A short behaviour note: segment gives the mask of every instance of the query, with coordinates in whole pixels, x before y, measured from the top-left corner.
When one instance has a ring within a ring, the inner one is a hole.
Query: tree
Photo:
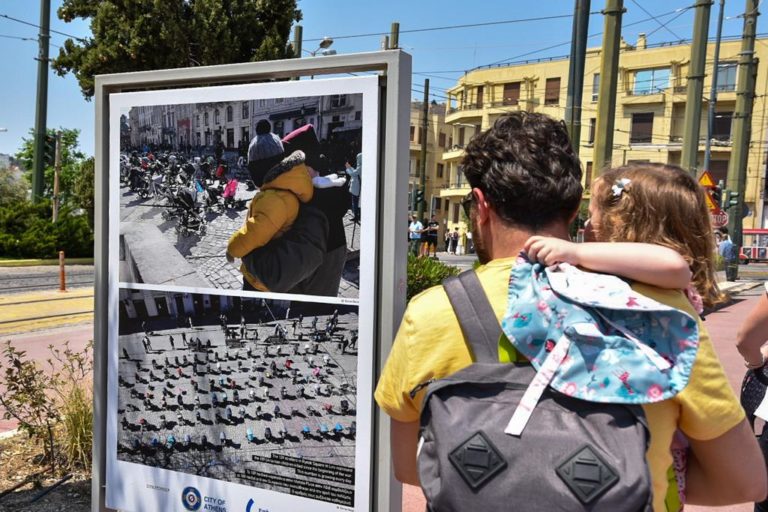
[[[94,75],[102,74],[267,60],[292,57],[292,50],[286,46],[292,23],[302,19],[295,0],[65,0],[58,10],[58,17],[68,23],[76,18],[90,19],[92,36],[84,39],[67,39],[52,67],[61,76],[72,71],[77,78],[84,96],[88,99],[94,95]]]
[[[85,161],[85,155],[79,148],[79,130],[73,129],[61,129],[61,139],[62,143],[61,160],[62,165],[59,179],[61,204],[70,203],[73,207],[87,209],[92,206],[93,198],[93,187],[90,188],[90,198],[78,193],[77,183],[82,173],[81,168]],[[30,138],[22,138],[22,146],[16,156],[24,168],[29,169],[33,168],[32,164],[34,151],[34,132],[30,129]],[[53,193],[54,175],[54,168],[52,164],[45,167],[44,176],[44,197],[51,197]],[[48,129],[47,134],[55,136],[56,129]]]
[[[19,175],[11,169],[5,168],[0,168],[0,207],[8,206],[26,199],[29,188],[29,184],[23,175]]]

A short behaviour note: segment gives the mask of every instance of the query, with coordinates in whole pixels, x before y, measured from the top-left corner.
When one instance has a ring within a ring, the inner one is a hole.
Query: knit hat
[[[262,119],[256,124],[256,135],[251,141],[248,150],[248,167],[251,174],[251,177],[257,186],[261,186],[264,176],[271,168],[282,160],[284,149],[282,143],[277,135],[271,132],[271,126],[268,120]]]
[[[304,152],[307,165],[321,173],[326,170],[328,166],[328,162],[321,154],[320,144],[314,128],[312,124],[307,124],[294,130],[285,136],[282,141],[287,153],[298,150]]]

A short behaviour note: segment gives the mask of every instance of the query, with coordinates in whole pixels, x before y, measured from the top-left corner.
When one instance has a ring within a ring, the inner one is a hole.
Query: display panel
[[[378,86],[376,77],[352,78],[115,94],[110,95],[110,348],[107,429],[107,506],[123,510],[304,510],[368,510],[371,469],[371,396],[373,384],[374,285],[377,167]]]

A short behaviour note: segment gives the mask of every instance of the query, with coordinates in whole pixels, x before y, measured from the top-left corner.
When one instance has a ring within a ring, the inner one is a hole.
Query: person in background
[[[346,173],[350,176],[349,191],[351,198],[351,207],[353,215],[353,222],[360,222],[360,205],[361,183],[362,159],[362,153],[358,153],[356,157],[356,167],[352,166],[349,160],[345,161]]]
[[[727,228],[723,227],[720,230],[722,240],[718,248],[719,255],[723,257],[725,265],[726,281],[733,282],[737,279],[739,257],[737,248],[730,239],[729,233]]]
[[[423,224],[417,220],[416,216],[412,215],[410,217],[410,223],[408,228],[409,236],[409,252],[414,256],[419,256],[419,248],[421,244],[422,236],[422,232],[424,231]]]

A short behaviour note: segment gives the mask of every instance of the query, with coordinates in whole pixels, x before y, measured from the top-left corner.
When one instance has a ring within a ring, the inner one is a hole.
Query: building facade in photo
[[[680,164],[691,45],[685,42],[648,45],[642,33],[635,45],[621,42],[612,165],[636,162],[655,162]],[[451,212],[460,210],[459,201],[469,190],[458,167],[464,147],[475,133],[490,127],[497,117],[507,112],[521,110],[544,113],[561,120],[565,114],[569,59],[564,57],[476,68],[461,77],[456,85],[447,91],[448,103],[446,122],[453,143],[442,153],[449,185],[439,193]],[[766,107],[768,103],[768,67],[762,64],[768,57],[768,38],[758,38],[755,50],[758,60],[756,97],[753,110],[745,202],[751,213],[744,220],[744,228],[768,227],[768,209],[765,204],[766,164]],[[740,37],[722,41],[718,67],[718,93],[712,137],[712,161],[709,170],[716,181],[725,180],[732,147],[731,128],[736,102],[737,61],[741,43]],[[586,194],[593,177],[593,152],[599,83],[600,47],[587,50],[585,67],[579,156],[583,165]],[[701,171],[707,134],[707,113],[715,46],[710,42],[707,49],[706,73],[700,130],[698,164]]]

